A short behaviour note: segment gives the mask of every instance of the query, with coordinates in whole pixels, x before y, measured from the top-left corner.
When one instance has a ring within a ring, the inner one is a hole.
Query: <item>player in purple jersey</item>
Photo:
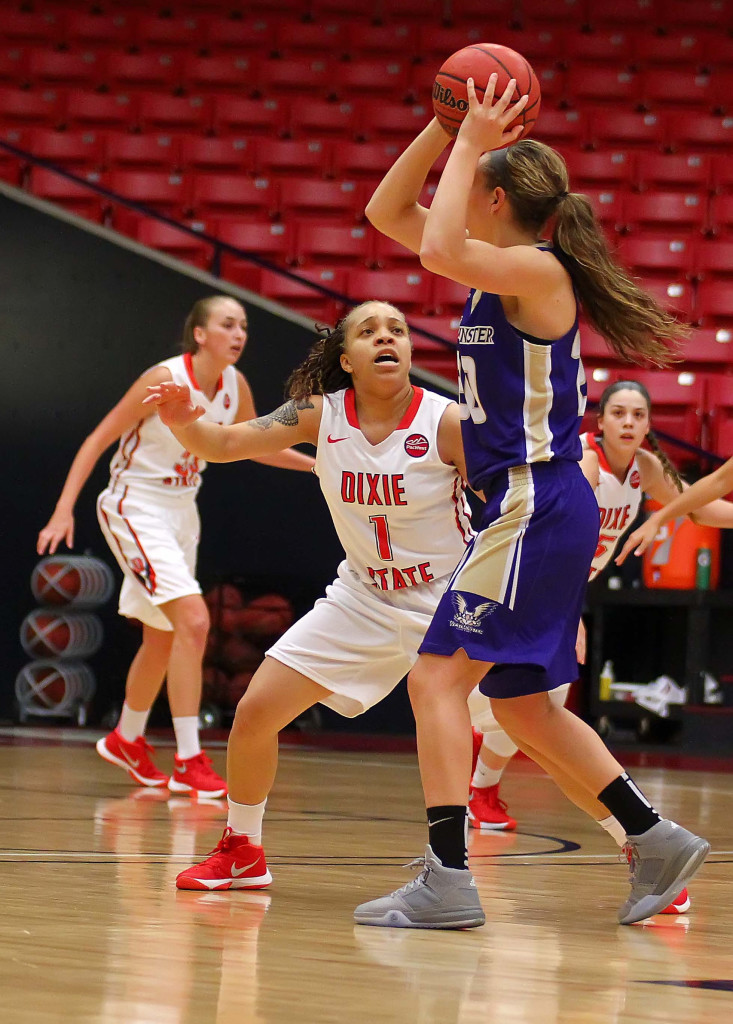
[[[417,200],[431,166],[450,140],[434,119],[387,173],[366,209],[373,225],[418,254],[424,268],[464,284],[470,291],[461,325],[458,357],[468,481],[485,492],[486,505],[479,533],[456,569],[429,628],[409,680],[430,836],[422,873],[404,889],[356,908],[356,923],[400,927],[457,928],[481,925],[485,919],[466,860],[466,804],[471,762],[471,734],[467,698],[477,683],[491,698],[495,718],[517,745],[547,770],[571,800],[598,820],[612,814],[622,823],[631,853],[631,894],[618,914],[621,924],[642,920],[669,905],[704,860],[710,844],[657,814],[592,729],[566,709],[552,704],[547,692],[576,678],[577,670],[574,647],[583,594],[598,536],[598,507],[579,466],[578,427],[586,402],[577,325],[579,308],[619,355],[663,363],[683,330],[613,261],[587,198],[570,192],[565,161],[549,147],[528,139],[512,145],[520,129],[505,130],[527,102],[524,97],[510,107],[515,81],[494,104],[495,75],[490,78],[482,103],[468,80],[469,107],[428,211]],[[542,240],[543,229],[554,219],[551,244]]]

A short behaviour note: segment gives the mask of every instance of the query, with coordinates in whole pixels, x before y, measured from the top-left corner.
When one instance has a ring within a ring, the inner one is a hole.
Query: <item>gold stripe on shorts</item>
[[[477,535],[472,551],[457,571],[450,589],[467,591],[506,605],[513,610],[516,596],[524,535],[534,512],[534,484],[530,466],[519,466],[508,469],[508,486],[501,505],[501,515],[488,527]]]

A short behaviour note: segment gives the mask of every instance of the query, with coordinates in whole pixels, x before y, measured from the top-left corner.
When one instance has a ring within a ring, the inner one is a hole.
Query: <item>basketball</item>
[[[498,76],[495,91],[495,99],[500,98],[512,77],[516,80],[515,92],[511,102],[516,102],[525,94],[529,96],[527,104],[516,119],[507,127],[506,132],[520,123],[523,127],[520,139],[529,134],[539,114],[541,98],[541,92],[539,82],[530,64],[519,53],[505,46],[488,43],[477,43],[465,47],[451,55],[443,64],[436,76],[433,87],[433,107],[435,115],[445,131],[455,137],[468,110],[468,98],[466,82],[470,76],[474,79],[477,98],[482,101],[490,75],[496,72]]]
[[[114,588],[114,578],[110,569],[103,561],[89,556],[63,556],[58,555],[45,558],[34,568],[31,578],[31,589],[36,600],[41,604],[52,606],[72,605],[76,607],[93,607],[105,603],[111,595]]]

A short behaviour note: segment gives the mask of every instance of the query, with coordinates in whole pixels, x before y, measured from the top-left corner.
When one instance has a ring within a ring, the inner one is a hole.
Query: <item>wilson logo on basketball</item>
[[[408,455],[414,458],[419,458],[425,455],[429,449],[429,443],[426,437],[420,434],[411,434],[406,439],[404,445],[405,450]]]
[[[638,489],[640,486],[640,475],[638,471],[634,470],[631,475],[629,480],[630,486],[634,489]]]
[[[468,112],[468,103],[467,99],[460,98],[455,96],[450,88],[446,86],[442,86],[439,82],[435,81],[433,87],[433,99],[448,109],[455,109],[462,113]]]

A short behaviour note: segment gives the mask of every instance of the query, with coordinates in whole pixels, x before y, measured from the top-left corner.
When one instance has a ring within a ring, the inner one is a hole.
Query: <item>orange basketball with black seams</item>
[[[512,78],[516,79],[516,87],[511,102],[515,104],[524,94],[529,96],[527,104],[514,121],[507,127],[506,132],[520,123],[523,128],[520,139],[526,137],[531,131],[539,114],[541,102],[541,91],[538,79],[532,67],[522,55],[510,48],[499,44],[477,43],[465,47],[451,55],[441,67],[435,78],[433,88],[433,107],[435,115],[445,131],[455,136],[468,110],[468,98],[466,82],[469,77],[474,79],[477,98],[482,101],[491,74],[496,73],[498,77],[495,89],[495,100],[501,96]]]

